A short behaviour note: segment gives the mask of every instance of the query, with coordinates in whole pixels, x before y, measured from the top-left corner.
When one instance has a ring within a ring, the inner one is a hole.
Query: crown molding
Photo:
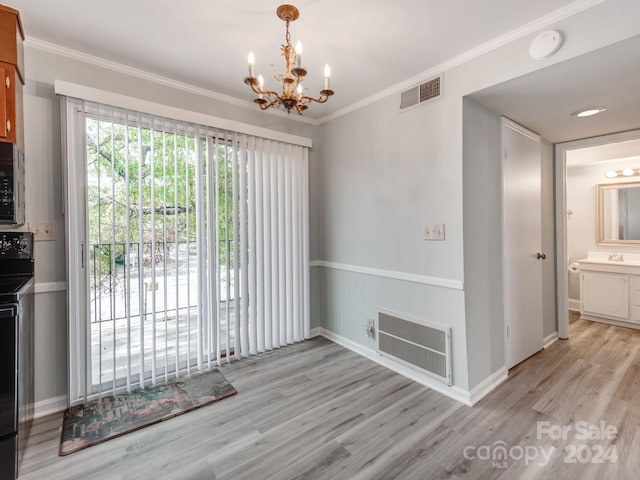
[[[300,116],[290,116],[286,113],[278,110],[267,110],[263,113],[286,119],[315,126],[328,122],[419,84],[423,80],[440,74],[542,29],[606,1],[607,0],[576,0],[570,4],[478,46],[381,91],[318,119]],[[254,103],[175,80],[140,69],[64,47],[32,37],[27,37],[25,44],[30,47],[87,63],[166,86],[255,111]]]
[[[24,44],[29,47],[114,71],[172,88],[223,102],[231,105],[256,111],[256,105],[252,102],[240,99],[186,83],[175,80],[143,70],[82,52],[45,41],[32,37],[27,37]],[[319,120],[301,116],[291,116],[281,110],[267,110],[263,113],[315,126],[319,125]]]
[[[480,45],[424,71],[408,79],[391,86],[377,93],[320,118],[317,123],[323,124],[369,105],[385,98],[413,87],[426,79],[433,77],[522,38],[545,28],[555,23],[602,3],[607,0],[576,0],[570,4]]]

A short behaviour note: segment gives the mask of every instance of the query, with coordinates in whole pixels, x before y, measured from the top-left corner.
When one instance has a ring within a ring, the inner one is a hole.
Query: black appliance
[[[0,142],[0,224],[23,225],[25,220],[25,188],[24,184],[25,178],[24,159],[24,155],[15,144],[4,142]]]
[[[33,419],[33,376],[34,292],[33,234],[28,232],[0,232],[0,480],[16,479]]]

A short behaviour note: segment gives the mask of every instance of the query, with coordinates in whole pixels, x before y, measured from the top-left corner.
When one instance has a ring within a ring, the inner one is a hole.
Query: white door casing
[[[503,117],[502,121],[503,233],[503,280],[505,331],[505,367],[510,368],[542,349],[543,343],[542,270],[543,253],[541,249],[542,242],[541,227],[541,140],[538,135]]]
[[[566,173],[567,167],[567,153],[576,149],[581,149],[640,139],[640,129],[625,132],[593,137],[556,144],[555,149],[555,182],[556,244],[556,273],[558,334],[559,338],[569,339],[569,325],[568,278],[567,262],[568,258],[567,233]]]

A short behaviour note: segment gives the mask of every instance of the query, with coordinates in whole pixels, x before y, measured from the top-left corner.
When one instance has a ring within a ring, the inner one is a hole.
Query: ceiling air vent
[[[432,79],[422,83],[408,90],[401,93],[401,101],[400,108],[404,109],[439,98],[442,94],[442,74]]]

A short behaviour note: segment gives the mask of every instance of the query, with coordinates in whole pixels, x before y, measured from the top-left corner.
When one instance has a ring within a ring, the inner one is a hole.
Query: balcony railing
[[[198,302],[204,298],[198,290],[198,267],[207,264],[206,259],[196,255],[195,242],[131,242],[128,249],[126,243],[90,244],[90,319],[92,384],[96,385],[114,380],[126,377],[127,361],[139,366],[140,356],[140,344],[144,343],[144,370],[150,372],[152,361],[155,369],[174,369],[176,360],[181,364],[189,363],[189,356],[194,355],[198,348],[198,315],[207,314],[206,308]],[[216,334],[220,335],[223,352],[232,349],[235,336],[234,325],[234,269],[230,267],[230,277],[227,283],[227,265],[219,264],[215,312],[219,327]],[[225,246],[232,246],[231,240]]]
[[[198,269],[200,262],[207,264],[206,259],[197,255],[195,242],[150,242],[132,242],[127,245],[123,242],[90,244],[90,314],[92,322],[116,320],[139,315],[159,317],[163,319],[168,315],[176,316],[198,305]],[[219,288],[216,296],[219,303],[234,302],[234,269],[230,268],[229,282],[227,282],[227,266],[219,261]],[[225,248],[233,248],[233,240],[221,242]],[[220,260],[224,261],[227,255],[220,255]]]

